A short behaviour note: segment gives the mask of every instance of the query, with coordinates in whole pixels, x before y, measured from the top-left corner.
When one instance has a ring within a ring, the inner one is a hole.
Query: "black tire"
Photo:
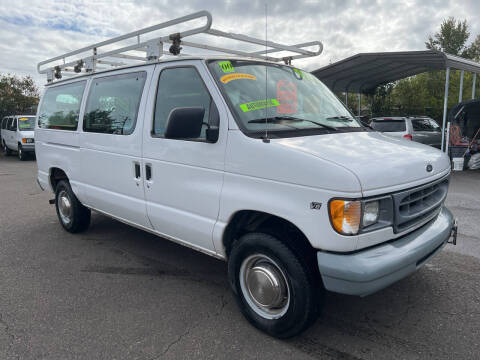
[[[3,149],[6,156],[10,156],[12,152],[11,151],[8,147],[4,141],[3,145]]]
[[[309,327],[316,319],[320,309],[323,287],[320,281],[306,261],[302,259],[288,248],[283,242],[271,235],[263,233],[248,233],[235,242],[231,251],[228,261],[228,269],[229,279],[238,304],[242,312],[252,325],[274,337],[281,338],[287,338],[297,335]],[[256,257],[258,253],[271,259],[284,276],[288,285],[288,302],[284,307],[283,314],[276,314],[277,318],[267,318],[258,313],[251,298],[247,300],[248,294],[245,290],[247,281],[243,280],[242,264]],[[242,283],[245,289],[242,290]]]
[[[91,216],[91,210],[82,205],[73,192],[68,181],[62,180],[56,185],[55,202],[57,215],[61,224],[65,230],[71,233],[76,233],[84,231],[89,227]],[[71,208],[70,217],[68,215],[69,221],[66,221],[66,217],[61,214],[62,212],[60,202],[65,195],[70,204],[69,210]]]
[[[19,160],[24,161],[27,159],[27,154],[24,152],[21,144],[19,144],[18,147],[18,154]]]

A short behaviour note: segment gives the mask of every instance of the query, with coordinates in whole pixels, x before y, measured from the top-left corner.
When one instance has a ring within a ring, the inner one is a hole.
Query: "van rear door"
[[[149,88],[150,79],[155,65],[135,69],[123,70],[95,75],[91,80],[82,123],[81,142],[81,162],[80,181],[84,190],[88,206],[101,211],[125,221],[145,228],[152,229],[146,213],[143,174],[141,167],[142,139],[145,105]]]

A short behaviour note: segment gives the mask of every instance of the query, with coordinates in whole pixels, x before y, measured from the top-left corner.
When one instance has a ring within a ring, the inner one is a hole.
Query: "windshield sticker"
[[[218,63],[221,69],[224,73],[228,73],[236,71],[235,70],[230,61],[222,61]]]
[[[298,109],[297,87],[295,83],[287,80],[279,80],[277,83],[277,99],[280,104],[276,110],[278,114],[292,114],[297,113]]]
[[[233,80],[241,79],[245,79],[256,80],[256,76],[250,74],[242,73],[231,73],[233,74],[228,74],[221,77],[221,82],[225,84]]]
[[[294,73],[296,78],[300,80],[304,79],[303,78],[303,74],[301,70],[299,69],[293,68]]]
[[[279,106],[280,104],[277,99],[263,99],[265,100],[260,100],[242,104],[239,105],[243,112],[246,112],[254,110],[258,110],[266,108]]]

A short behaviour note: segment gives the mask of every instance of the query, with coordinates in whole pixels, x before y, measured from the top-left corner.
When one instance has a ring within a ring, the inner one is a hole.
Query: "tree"
[[[468,57],[476,61],[480,61],[480,35],[477,35],[476,39],[475,40],[470,46],[468,50]]]
[[[39,91],[33,79],[29,76],[19,77],[15,75],[8,74],[6,75],[0,75],[0,119],[7,115],[34,113],[39,100]]]
[[[469,28],[466,20],[458,21],[453,17],[450,17],[443,21],[440,27],[440,31],[434,34],[434,36],[429,36],[428,42],[425,43],[427,48],[433,50],[438,50],[450,54],[468,58],[470,50],[466,43],[470,35]]]

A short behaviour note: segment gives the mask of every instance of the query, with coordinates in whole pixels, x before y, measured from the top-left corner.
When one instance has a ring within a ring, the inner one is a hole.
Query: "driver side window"
[[[173,109],[181,107],[203,107],[205,111],[202,129],[200,137],[193,140],[206,140],[205,134],[207,126],[210,122],[211,107],[213,103],[212,99],[199,74],[193,66],[187,67],[168,68],[161,71],[157,91],[152,135],[156,137],[164,137],[168,116]]]

